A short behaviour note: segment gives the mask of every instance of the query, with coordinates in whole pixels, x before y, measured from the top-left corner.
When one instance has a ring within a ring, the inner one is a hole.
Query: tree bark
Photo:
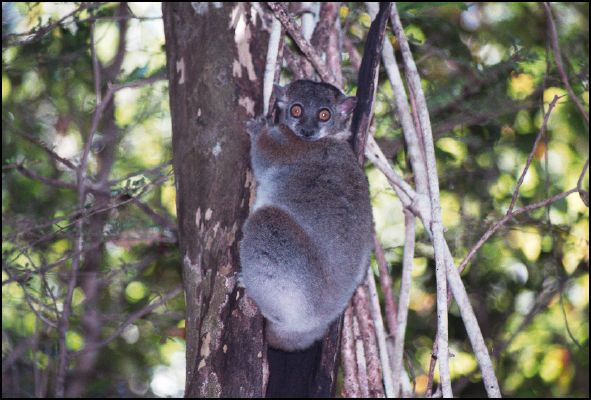
[[[241,234],[241,227],[248,214],[254,188],[249,166],[249,140],[244,128],[245,121],[262,113],[262,83],[268,34],[262,30],[261,14],[248,3],[163,3],[173,138],[173,161],[176,184],[180,250],[183,257],[183,272],[187,309],[186,327],[187,361],[186,397],[262,397],[265,392],[266,348],[263,338],[263,319],[254,303],[244,295],[244,290],[237,287],[235,273],[239,271],[238,244]]]

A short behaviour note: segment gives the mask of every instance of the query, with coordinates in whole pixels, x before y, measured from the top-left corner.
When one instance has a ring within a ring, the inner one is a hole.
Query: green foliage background
[[[106,64],[114,56],[120,34],[113,16],[117,3],[108,3],[82,11],[36,40],[22,45],[8,44],[23,37],[6,36],[49,24],[78,8],[78,3],[3,3],[2,100],[2,308],[3,396],[33,396],[44,375],[51,382],[57,365],[57,333],[43,319],[55,321],[65,294],[72,253],[78,204],[76,192],[24,176],[19,165],[45,177],[75,183],[75,175],[24,136],[33,137],[76,164],[91,123],[96,102],[90,41],[90,18],[97,18],[95,33],[98,59]],[[541,5],[533,3],[398,3],[426,91],[434,129],[446,236],[458,263],[491,224],[504,215],[543,118],[545,108],[554,96],[567,94],[546,44],[546,19]],[[493,355],[503,394],[513,396],[589,396],[589,212],[575,193],[566,199],[513,220],[486,243],[463,275],[484,334]],[[138,194],[152,210],[175,219],[175,192],[171,169],[171,132],[166,80],[154,84],[120,91],[115,95],[115,117],[122,136],[111,173],[113,206],[101,239],[106,245],[100,273],[105,282],[98,307],[104,315],[103,337],[109,336],[130,315],[180,284],[180,261],[173,230],[158,224],[134,205],[116,200]],[[101,349],[95,376],[86,396],[113,396],[180,395],[184,386],[184,303],[182,294],[131,325],[122,335]],[[588,157],[589,129],[572,101],[565,95],[550,117],[547,136],[536,150],[533,163],[523,184],[518,205],[526,205],[574,187]],[[418,394],[424,393],[435,324],[433,253],[425,234],[421,231],[418,238],[406,351]],[[133,13],[127,34],[127,52],[118,83],[160,75],[165,69],[164,37],[159,5],[129,4]],[[589,110],[589,3],[553,3],[561,49],[572,87]],[[387,253],[397,294],[402,256],[403,218],[400,204],[380,173],[368,166],[376,228]],[[453,306],[450,317],[451,368],[457,396],[482,396],[484,392],[458,310]],[[393,117],[391,88],[383,74],[376,106],[376,137],[403,177],[411,179],[398,123]],[[340,13],[343,30],[360,52],[370,19],[362,3],[342,3]],[[70,351],[82,350],[85,342],[80,323],[85,293],[79,288],[74,292],[73,315],[67,338]],[[28,349],[5,372],[4,363],[25,340],[36,339],[35,351]],[[355,73],[344,52],[347,90],[354,93]],[[99,131],[92,146],[90,169],[96,171],[95,155],[104,147]],[[43,275],[34,271],[42,266],[50,266]],[[93,209],[92,195],[85,207]]]

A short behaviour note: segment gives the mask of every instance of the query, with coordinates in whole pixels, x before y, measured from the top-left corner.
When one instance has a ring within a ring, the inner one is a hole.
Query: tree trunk
[[[242,225],[247,216],[254,183],[249,168],[249,139],[244,128],[245,121],[262,113],[262,82],[268,34],[262,30],[261,15],[248,3],[163,3],[173,137],[173,161],[176,183],[180,249],[183,257],[183,273],[187,310],[186,326],[187,364],[186,397],[263,397],[266,348],[263,339],[263,319],[254,303],[244,295],[244,290],[236,287],[236,274],[239,270],[238,244]]]
[[[183,259],[183,274],[187,307],[186,330],[187,352],[186,397],[261,397],[278,392],[295,391],[303,397],[332,396],[335,389],[340,331],[340,320],[333,325],[324,340],[305,353],[287,353],[273,350],[267,363],[267,349],[263,334],[264,320],[255,304],[236,285],[235,273],[239,271],[238,244],[241,237],[241,227],[248,214],[254,191],[254,181],[249,168],[249,139],[244,128],[246,120],[262,113],[263,72],[269,34],[264,31],[260,7],[254,7],[249,3],[164,3],[163,8],[173,136],[173,162],[176,182],[180,248]]]

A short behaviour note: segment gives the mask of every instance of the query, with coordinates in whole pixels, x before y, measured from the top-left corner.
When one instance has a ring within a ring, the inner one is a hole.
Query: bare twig
[[[310,41],[314,48],[318,49],[325,60],[328,68],[335,76],[335,85],[342,88],[342,77],[339,39],[340,35],[340,26],[338,16],[339,2],[322,2],[320,5],[320,14],[319,19]]]
[[[368,138],[365,149],[365,155],[369,161],[371,161],[386,177],[399,196],[401,201],[405,207],[410,207],[412,202],[417,196],[417,195],[413,188],[394,171],[378,145],[371,134]]]
[[[32,170],[29,169],[22,164],[18,164],[14,166],[18,172],[27,177],[40,182],[48,186],[55,188],[61,188],[73,190],[77,190],[78,188],[76,184],[63,181],[59,179],[50,178],[40,175]]]
[[[89,3],[82,3],[78,8],[56,21],[41,27],[37,27],[27,32],[12,34],[7,35],[3,37],[3,48],[14,46],[19,46],[29,44],[42,39],[45,35],[64,22],[85,10],[99,6],[102,3],[96,2],[91,2]]]
[[[3,271],[8,275],[8,279],[5,281],[13,282],[17,282],[21,287],[26,301],[30,309],[37,317],[40,320],[47,325],[52,328],[57,328],[57,323],[53,321],[46,318],[33,304],[34,301],[37,304],[42,307],[48,308],[48,306],[40,302],[41,301],[34,298],[29,294],[28,287],[22,282],[26,282],[29,279],[22,279],[22,277],[16,277],[11,270],[11,268],[4,268]],[[4,285],[4,280],[1,284]]]
[[[23,356],[26,352],[30,350],[31,346],[39,337],[41,331],[36,331],[34,335],[27,338],[23,340],[10,351],[2,361],[2,374],[6,373],[11,366]]]
[[[503,353],[510,345],[517,336],[521,332],[531,323],[536,315],[542,310],[547,307],[554,298],[557,292],[562,292],[565,285],[555,281],[551,284],[546,285],[537,296],[530,310],[523,319],[515,330],[511,334],[509,338],[498,345],[495,349],[495,354],[497,357]]]
[[[581,199],[586,206],[589,207],[589,193],[583,189],[583,181],[588,169],[589,163],[589,159],[587,159],[585,163],[584,167],[579,177],[577,184],[577,188]]]
[[[349,36],[345,35],[343,39],[344,41],[344,46],[347,51],[349,55],[349,59],[354,69],[354,70],[358,71],[360,67],[361,63],[361,57],[359,53],[355,47]]]
[[[565,192],[560,193],[546,199],[515,210],[507,214],[493,225],[487,231],[471,249],[462,261],[457,269],[461,272],[476,253],[488,239],[510,220],[518,215],[529,212],[536,209],[544,207],[568,196],[573,193],[579,192],[577,188],[573,188]]]
[[[523,170],[519,178],[515,189],[512,198],[509,208],[507,213],[510,213],[513,209],[518,198],[520,189],[534,156],[538,146],[539,142],[546,132],[548,119],[557,102],[562,96],[555,96],[549,105],[547,112],[546,111],[542,125],[537,135]]]
[[[435,371],[436,364],[437,360],[437,341],[435,340],[433,345],[433,349],[431,353],[429,369],[428,374],[427,389],[425,394],[425,398],[438,397],[433,394],[433,382]]]
[[[170,178],[172,171],[167,174],[141,187],[135,197],[130,195],[125,194],[116,198],[119,201],[109,205],[104,206],[100,205],[87,209],[83,207],[78,208],[69,215],[54,219],[46,223],[34,227],[24,232],[29,232],[33,230],[39,230],[56,224],[58,229],[32,242],[27,243],[26,245],[14,250],[15,255],[11,262],[30,248],[41,242],[45,241],[54,236],[76,225],[79,219],[87,218],[94,215],[120,207],[130,202],[135,198],[139,198],[149,191],[150,187],[159,185],[164,181]],[[64,221],[73,221],[65,225],[60,226],[58,223]],[[73,253],[76,255],[82,253]]]
[[[403,266],[399,299],[396,330],[392,355],[392,365],[394,381],[394,397],[400,397],[400,381],[403,368],[403,362],[405,335],[410,298],[411,278],[414,257],[415,237],[415,217],[409,210],[405,210],[405,239],[403,261]]]
[[[370,309],[374,324],[379,352],[380,361],[383,373],[383,377],[385,396],[388,398],[395,397],[393,384],[391,363],[388,354],[388,349],[386,338],[386,333],[381,313],[380,305],[375,281],[375,277],[371,268],[371,266],[368,271],[368,288],[370,299]],[[383,293],[386,298],[391,297],[391,287],[388,287],[389,294],[385,292]],[[377,241],[374,234],[374,240]]]
[[[132,178],[142,175],[150,174],[155,172],[159,172],[159,171],[172,165],[172,160],[169,160],[155,167],[133,172],[128,174],[124,176],[113,180],[109,180],[107,184],[108,186],[112,186]],[[169,176],[172,176],[172,170],[166,174]]]
[[[326,67],[321,58],[309,42],[305,39],[296,23],[288,13],[284,6],[279,3],[273,2],[267,2],[268,6],[272,10],[276,17],[282,24],[287,32],[301,51],[303,52],[307,59],[311,62],[323,81],[335,85],[336,81],[333,75]]]
[[[65,391],[65,381],[68,363],[68,357],[66,345],[66,334],[69,327],[73,293],[77,282],[77,275],[80,265],[80,257],[82,253],[82,239],[83,219],[81,218],[77,221],[78,236],[75,242],[75,250],[77,255],[72,259],[72,268],[70,272],[70,278],[68,282],[67,291],[64,301],[63,310],[58,326],[59,335],[58,336],[59,352],[58,367],[57,371],[55,393],[56,397],[64,397]],[[80,193],[84,193],[84,189],[80,189]]]
[[[269,103],[272,91],[273,91],[273,85],[275,78],[276,67],[281,36],[281,24],[277,18],[273,18],[269,40],[265,66],[263,90],[263,115],[267,115],[269,112]]]
[[[97,105],[101,103],[101,95],[102,97],[101,88],[101,67],[96,53],[95,38],[96,23],[92,23],[90,30],[90,43],[92,60],[93,62],[94,84],[96,103]]]
[[[396,106],[396,114],[401,123],[405,140],[407,144],[408,154],[414,175],[415,184],[419,193],[423,194],[427,194],[428,188],[426,171],[424,165],[424,160],[421,154],[420,134],[416,130],[412,119],[407,96],[394,55],[394,50],[389,40],[384,40],[384,46],[382,52],[383,63],[389,79],[392,89],[394,102]],[[370,15],[377,14],[377,3],[367,3],[367,5]]]
[[[589,115],[578,97],[573,90],[564,67],[558,41],[558,37],[550,3],[544,1],[543,5],[546,13],[550,39],[556,64],[558,71],[571,99],[575,104],[586,122],[589,126]]]
[[[147,215],[155,222],[164,228],[169,230],[176,235],[176,229],[177,229],[176,225],[168,216],[160,214],[155,211],[146,204],[136,197],[133,197],[132,202],[142,211]]]
[[[28,141],[40,147],[52,158],[61,163],[70,169],[75,170],[76,166],[69,160],[60,156],[51,149],[44,143],[40,140],[26,133],[22,132],[15,132],[20,136],[24,138]]]
[[[284,51],[284,55],[287,65],[288,69],[290,70],[293,75],[293,80],[305,79],[306,77],[305,72],[300,64],[297,56],[286,46],[285,47]]]
[[[514,207],[518,198],[521,186],[533,159],[538,144],[546,129],[548,119],[559,98],[558,96],[555,96],[549,106],[544,118],[543,123],[539,131],[525,165],[513,193],[511,203],[504,217],[492,226],[471,249],[458,267],[459,272],[461,273],[469,262],[484,243],[501,227],[508,221],[520,213],[519,210],[514,212]]]
[[[384,253],[384,250],[376,235],[374,233],[374,251],[379,271],[380,286],[384,297],[385,311],[386,320],[388,327],[388,331],[391,336],[394,336],[396,327],[396,306],[392,291],[392,280],[388,268]]]
[[[133,313],[108,337],[96,343],[91,346],[87,346],[73,354],[76,356],[95,350],[108,344],[121,335],[127,327],[139,319],[150,313],[157,308],[164,304],[171,299],[175,297],[183,291],[183,286],[179,286],[159,298],[161,299],[152,303]]]
[[[107,91],[102,100],[96,107],[91,127],[89,136],[87,137],[79,165],[78,169],[81,170],[86,166],[88,159],[93,139],[103,114],[116,92],[126,88],[136,88],[150,84],[160,80],[164,80],[167,78],[162,75],[157,75],[151,77],[123,83],[113,84],[109,83],[107,87]],[[81,180],[83,181],[86,175],[84,172]]]

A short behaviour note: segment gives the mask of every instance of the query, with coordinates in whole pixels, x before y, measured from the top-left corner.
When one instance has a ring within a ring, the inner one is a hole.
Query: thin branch
[[[23,291],[24,296],[27,303],[31,311],[42,321],[47,325],[55,329],[58,327],[57,323],[53,321],[48,319],[41,314],[41,310],[37,310],[37,308],[33,305],[33,301],[42,306],[49,308],[49,307],[41,302],[41,301],[34,298],[29,294],[27,285],[22,282],[27,282],[27,279],[22,279],[15,277],[10,268],[6,268],[2,270],[8,275],[8,279],[5,281],[17,282]],[[4,285],[4,282],[1,283]]]
[[[138,176],[139,175],[144,175],[153,173],[158,172],[163,169],[167,167],[172,165],[172,160],[169,160],[155,167],[133,172],[116,179],[108,181],[107,185],[112,186],[120,183],[127,180]],[[167,173],[167,175],[172,176],[172,170]]]
[[[488,385],[487,381],[497,382],[484,341],[458,272],[455,267],[453,259],[446,243],[445,250],[446,267],[448,271],[448,281],[458,304],[471,342],[482,370],[487,390],[491,390],[500,396],[500,391],[495,390],[499,384]],[[428,207],[418,197],[409,185],[396,175],[383,155],[379,157],[373,152],[380,147],[375,144],[368,143],[366,150],[367,157],[385,174],[405,207],[414,206],[410,208],[422,221],[428,232],[431,225]],[[518,215],[549,204],[577,191],[573,189],[532,205],[513,211],[513,215]],[[368,150],[369,146],[374,148]],[[371,157],[374,153],[376,157]]]
[[[284,54],[288,69],[290,70],[293,75],[293,80],[305,79],[306,75],[305,72],[300,64],[297,56],[285,45]]]
[[[396,328],[396,306],[393,295],[392,286],[392,280],[388,268],[384,253],[384,250],[376,235],[374,233],[374,252],[379,271],[380,286],[384,297],[386,323],[387,321],[389,335],[394,336]]]
[[[108,344],[121,335],[127,327],[139,319],[150,313],[154,310],[179,294],[183,291],[183,286],[179,286],[159,298],[161,299],[152,303],[133,313],[108,337],[90,346],[88,346],[72,354],[78,356],[87,352],[93,351]]]
[[[11,366],[23,356],[26,352],[30,350],[32,344],[38,339],[40,335],[40,331],[38,329],[33,335],[23,340],[14,347],[11,352],[7,354],[5,358],[3,356],[2,365],[2,374],[6,373]]]
[[[392,370],[388,353],[388,348],[386,338],[386,334],[382,317],[378,295],[375,281],[375,277],[371,268],[371,266],[368,271],[368,288],[370,299],[370,306],[371,314],[373,319],[379,352],[380,361],[383,373],[383,379],[384,383],[385,395],[388,398],[395,397]],[[383,292],[386,298],[391,297],[391,287],[387,287],[390,292],[389,297],[387,292]],[[374,234],[374,240],[377,241],[377,240]]]
[[[52,158],[61,163],[70,169],[75,170],[76,166],[69,160],[60,156],[51,149],[44,143],[40,140],[26,133],[22,132],[16,132],[16,134],[24,138],[28,141],[40,147]]]
[[[427,388],[425,395],[426,398],[437,397],[433,393],[433,383],[435,371],[437,360],[437,340],[435,340],[433,345],[433,349],[431,353],[429,369],[428,373]]]
[[[269,112],[269,103],[272,91],[273,91],[273,86],[275,75],[281,36],[281,24],[277,18],[274,18],[271,26],[271,32],[269,38],[264,75],[263,94],[263,115],[267,115]]]
[[[267,4],[277,18],[282,24],[287,32],[301,51],[312,64],[320,76],[323,81],[335,85],[336,81],[332,73],[329,71],[319,55],[309,42],[305,39],[296,23],[286,10],[284,6],[279,3],[273,2],[267,2]]]
[[[407,81],[410,91],[414,93],[417,104],[417,110],[422,130],[422,137],[425,148],[427,177],[431,207],[431,226],[432,240],[435,252],[437,295],[437,319],[438,345],[438,353],[440,377],[444,397],[453,397],[449,367],[448,330],[447,285],[447,276],[445,254],[446,243],[443,233],[443,225],[441,219],[441,210],[439,188],[433,139],[426,101],[422,89],[419,74],[415,64],[398,15],[396,4],[392,5],[391,19],[393,28],[399,42],[405,69],[407,73]]]
[[[107,81],[114,81],[121,71],[121,69],[126,52],[127,39],[126,35],[129,24],[129,18],[124,18],[132,14],[126,2],[121,2],[116,12],[117,16],[124,17],[118,22],[119,30],[119,39],[117,49],[114,57],[110,64],[106,67],[101,65],[101,69],[105,76]]]
[[[579,351],[584,352],[585,352],[585,348],[579,342],[575,337],[570,327],[570,325],[568,321],[567,313],[564,304],[564,294],[562,289],[561,287],[560,294],[560,303],[563,319],[567,333],[572,342],[576,345]]]
[[[170,178],[172,171],[168,174],[160,177],[152,182],[148,183],[139,189],[139,192],[134,196],[127,194],[120,195],[115,199],[121,201],[105,206],[98,206],[88,209],[81,207],[75,210],[74,212],[67,216],[54,219],[44,224],[33,227],[28,232],[45,228],[56,224],[58,228],[57,230],[34,241],[28,243],[24,246],[14,250],[16,254],[11,262],[18,258],[21,254],[39,243],[45,241],[77,224],[80,219],[87,218],[93,215],[97,214],[117,208],[131,202],[135,198],[141,198],[144,194],[148,193],[151,187],[159,185],[164,181]],[[58,222],[75,220],[63,226],[57,225]],[[75,255],[82,253],[74,253]]]
[[[540,129],[537,135],[523,170],[519,178],[515,189],[512,198],[509,208],[507,213],[510,213],[513,209],[518,198],[520,189],[534,156],[538,146],[540,140],[545,134],[547,127],[547,123],[551,113],[558,101],[562,96],[557,96],[555,95],[549,106]]]
[[[448,270],[450,287],[457,302],[463,304],[460,309],[471,342],[479,361],[484,360],[488,368],[492,369],[492,362],[487,362],[490,358],[468,298],[458,273],[463,270],[465,266],[487,239],[505,223],[513,217],[548,205],[566,197],[572,193],[579,192],[578,188],[574,188],[566,192],[561,193],[544,200],[516,210],[493,226],[490,231],[477,243],[462,262],[457,270],[449,249],[446,244],[446,265]],[[404,207],[408,207],[423,223],[428,231],[430,216],[427,206],[416,192],[394,172],[372,136],[370,136],[366,148],[366,156],[386,177],[397,194]],[[587,162],[580,176],[584,176],[588,167]],[[433,361],[430,368],[434,367]],[[432,373],[428,376],[432,377]]]
[[[402,195],[398,195],[405,207],[410,206],[412,201],[417,195],[413,188],[396,173],[390,165],[373,136],[374,135],[369,135],[365,149],[365,155],[369,161],[384,174],[394,189]]]
[[[42,176],[31,170],[26,168],[21,164],[19,164],[14,166],[16,170],[25,176],[38,181],[50,187],[74,190],[78,190],[77,185],[57,179],[49,178]],[[155,222],[164,228],[169,230],[176,235],[176,224],[166,216],[159,214],[143,202],[136,197],[131,197],[131,201],[143,212]],[[110,196],[111,192],[106,190],[102,190],[92,186],[87,185],[86,190],[93,193]]]
[[[550,39],[556,64],[558,71],[571,99],[576,105],[587,124],[588,127],[589,123],[589,115],[578,97],[573,90],[564,67],[558,41],[558,37],[550,3],[544,1],[543,6],[546,13]]]
[[[315,34],[318,27],[318,22],[322,23],[322,21],[319,17],[318,8],[319,10],[318,3],[308,2],[302,2],[298,3],[300,7],[296,14],[301,16],[301,31],[304,38],[309,41],[313,42],[312,39],[313,35]]]
[[[94,81],[95,97],[97,105],[101,103],[101,85],[102,87],[101,78],[101,67],[96,53],[95,38],[96,23],[92,23],[90,29],[90,42],[92,61],[93,65]]]
[[[394,50],[389,40],[384,40],[384,44],[382,52],[382,60],[392,88],[395,107],[395,112],[401,124],[405,140],[407,144],[408,154],[414,175],[415,184],[419,193],[426,194],[428,189],[427,180],[427,176],[421,151],[420,137],[413,122],[406,92],[394,55]],[[371,15],[377,14],[377,3],[367,3],[368,10]]]
[[[412,271],[414,255],[415,239],[415,217],[409,210],[405,210],[405,239],[403,261],[403,266],[399,299],[396,330],[392,355],[392,365],[394,381],[394,397],[400,397],[400,381],[403,368],[403,362],[405,335],[410,298],[410,291],[412,279]]]
[[[160,214],[155,211],[146,204],[136,197],[133,197],[132,202],[143,212],[148,216],[155,222],[164,228],[169,230],[174,233],[176,238],[177,233],[177,229],[176,224],[165,215]]]
[[[536,298],[530,310],[522,320],[517,328],[513,331],[508,339],[496,346],[495,351],[495,355],[498,356],[502,354],[510,345],[517,336],[521,332],[531,323],[536,315],[542,310],[547,307],[554,298],[558,291],[562,292],[565,283],[560,284],[557,282],[553,282],[555,283],[545,286]]]
[[[93,138],[98,128],[98,125],[104,112],[117,91],[128,88],[135,88],[147,85],[167,78],[163,75],[156,75],[151,77],[122,83],[113,84],[109,83],[107,87],[107,91],[102,100],[96,107],[91,127],[90,133],[86,141],[80,163],[78,168],[87,164],[90,148],[92,144]]]
[[[59,352],[55,388],[55,397],[64,397],[65,391],[65,382],[68,365],[68,358],[66,343],[66,335],[69,328],[73,294],[77,281],[77,276],[80,265],[82,251],[83,233],[83,217],[76,222],[78,233],[75,242],[75,253],[77,254],[72,261],[72,268],[70,272],[70,278],[68,282],[67,291],[63,304],[63,311],[58,323],[58,342]],[[84,189],[82,189],[82,181],[79,181],[80,189],[80,199],[83,207],[84,193]]]
[[[360,285],[357,289],[353,298],[353,302],[355,309],[355,315],[359,324],[360,333],[363,345],[367,371],[367,377],[369,396],[373,398],[385,396],[382,384],[382,374],[380,368],[381,357],[387,360],[387,356],[384,337],[384,352],[380,357],[376,340],[376,335],[372,309],[369,303],[367,288],[365,285]],[[373,280],[373,273],[370,272],[371,276],[368,276],[368,280]],[[379,306],[377,312],[380,313]],[[379,318],[381,321],[381,314]]]
[[[339,38],[340,36],[340,25],[338,16],[339,2],[321,2],[320,7],[319,18],[310,41],[313,46],[321,52],[322,58],[326,60],[326,66],[335,76],[335,86],[342,87],[342,75]],[[309,14],[305,14],[302,18],[302,22],[303,20]]]
[[[14,166],[16,170],[24,176],[29,178],[40,182],[48,186],[55,188],[60,188],[73,190],[77,190],[78,188],[76,184],[63,181],[59,179],[50,178],[40,175],[32,170],[28,169],[22,164],[16,164]]]
[[[504,217],[492,226],[471,249],[459,266],[458,269],[460,273],[463,271],[467,264],[486,241],[493,234],[509,220],[520,213],[514,211],[514,207],[518,198],[521,186],[533,159],[536,149],[541,138],[545,133],[549,117],[557,102],[560,97],[556,95],[550,104],[546,113],[545,113],[542,125],[537,135],[525,165],[513,193],[511,203]]]
[[[354,70],[358,71],[360,67],[361,63],[361,57],[359,53],[355,47],[349,36],[345,35],[343,41],[344,39],[344,46],[347,51],[349,55],[349,60],[354,69]]]
[[[78,8],[56,21],[47,25],[41,27],[37,27],[27,32],[11,34],[3,36],[3,49],[8,47],[26,45],[42,39],[44,36],[55,28],[63,23],[68,19],[85,10],[99,6],[103,3],[97,2],[93,2],[89,3],[82,3]],[[18,39],[24,37],[24,39]]]
[[[581,198],[581,199],[586,206],[589,207],[589,193],[583,189],[583,181],[588,169],[589,163],[589,158],[587,158],[583,169],[579,177],[577,184],[577,189]]]
[[[544,207],[568,196],[573,193],[579,192],[577,188],[573,188],[565,192],[560,193],[546,199],[515,210],[507,214],[493,225],[487,231],[471,249],[460,264],[458,268],[459,272],[463,271],[467,264],[474,256],[477,252],[488,239],[510,220],[519,215],[525,213]]]

